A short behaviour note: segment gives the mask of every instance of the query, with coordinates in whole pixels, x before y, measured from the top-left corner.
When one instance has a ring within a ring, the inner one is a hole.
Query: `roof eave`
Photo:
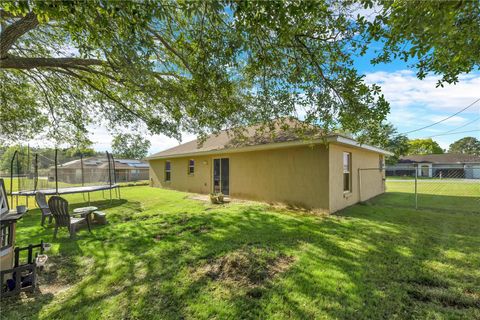
[[[296,146],[309,145],[315,145],[327,142],[328,143],[336,143],[346,145],[357,148],[364,149],[378,153],[391,156],[394,154],[390,152],[373,146],[365,144],[361,144],[354,140],[338,135],[326,136],[325,139],[303,140],[298,140],[285,142],[256,145],[237,148],[219,149],[196,152],[192,152],[170,155],[153,156],[153,155],[146,158],[147,161],[163,159],[181,158],[193,156],[201,156],[219,154],[235,153],[255,151],[276,149]]]
[[[352,139],[340,135],[336,135],[328,138],[327,139],[328,142],[335,142],[341,144],[350,146],[371,151],[385,155],[391,156],[395,155],[393,153],[383,149],[373,146],[366,144],[362,144]]]

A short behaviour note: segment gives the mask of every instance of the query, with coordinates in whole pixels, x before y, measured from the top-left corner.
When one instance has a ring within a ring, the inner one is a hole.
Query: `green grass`
[[[145,187],[122,188],[123,200],[117,200],[105,210],[110,224],[95,227],[92,235],[82,229],[73,242],[64,229],[57,240],[52,240],[53,229],[39,227],[40,216],[37,210],[30,211],[18,224],[18,245],[37,243],[42,239],[53,243],[48,268],[40,273],[41,282],[39,292],[1,302],[2,319],[293,319],[480,319],[480,213],[416,210],[385,205],[383,195],[365,205],[352,206],[334,216],[322,217],[305,212],[282,210],[255,203],[230,204],[217,206],[187,198],[185,193]],[[73,205],[78,206],[84,201],[80,195],[66,196]],[[108,201],[97,201],[97,206],[108,206]]]
[[[418,208],[423,209],[470,212],[480,212],[480,182],[471,182],[447,180],[443,181],[437,179],[433,181],[429,180],[422,180],[417,182],[418,198]],[[390,206],[413,208],[415,207],[415,185],[414,181],[397,181],[388,179],[386,183],[387,193],[376,200],[376,204]]]
[[[34,180],[26,178],[13,178],[12,190],[15,192],[19,190],[33,190],[34,186]],[[38,182],[37,189],[55,189],[56,186],[55,182],[49,181],[45,178],[41,178]],[[117,183],[118,185],[123,186],[130,186],[149,185],[149,180],[138,180],[140,181],[122,182]],[[60,188],[77,187],[83,185],[80,183],[68,183],[59,181],[58,186]],[[3,178],[7,193],[10,193],[10,187],[11,179],[7,177]],[[108,185],[108,182],[102,182],[90,182],[84,183],[85,186],[89,186]],[[19,179],[20,181],[20,189],[19,186]]]

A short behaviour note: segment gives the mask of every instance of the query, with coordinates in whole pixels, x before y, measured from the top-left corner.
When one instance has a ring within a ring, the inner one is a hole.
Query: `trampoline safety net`
[[[108,189],[116,186],[115,167],[115,162],[113,156],[107,152],[101,156],[85,157],[81,155],[74,157],[68,157],[63,153],[55,150],[54,154],[28,153],[16,152],[11,160],[10,177],[11,175],[10,185],[6,186],[12,194],[21,195],[34,195],[38,190],[47,194],[54,194],[75,193]]]

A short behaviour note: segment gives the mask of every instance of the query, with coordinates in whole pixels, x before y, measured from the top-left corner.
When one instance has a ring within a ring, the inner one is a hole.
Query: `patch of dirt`
[[[69,289],[82,275],[72,271],[75,270],[82,270],[82,274],[88,272],[90,268],[88,267],[93,265],[93,261],[87,257],[82,258],[82,267],[77,266],[72,257],[64,256],[51,256],[42,270],[38,270],[37,277],[38,290],[43,294],[51,294],[56,295]]]
[[[294,261],[294,258],[265,248],[247,246],[229,253],[219,258],[210,261],[198,270],[199,273],[215,281],[221,281],[233,283],[237,285],[254,288],[247,293],[253,297],[261,297],[263,291],[254,289],[260,287],[276,276],[288,270]]]

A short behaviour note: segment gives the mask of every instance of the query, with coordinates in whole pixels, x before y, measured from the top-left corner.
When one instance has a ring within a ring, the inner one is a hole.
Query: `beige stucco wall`
[[[330,165],[329,176],[330,212],[332,213],[346,207],[354,204],[360,201],[364,201],[384,192],[384,171],[378,169],[380,163],[379,158],[380,154],[372,151],[334,144],[330,144],[329,149],[329,161]],[[352,190],[348,193],[343,193],[343,152],[351,152],[352,156]],[[360,180],[359,177],[359,168],[364,169],[360,171]],[[368,168],[373,170],[364,170]]]
[[[164,182],[165,160],[150,160],[150,176],[152,186],[157,187],[169,188],[182,191],[207,194],[212,192],[212,163],[214,158],[229,158],[230,172],[230,197],[235,198],[257,200],[272,203],[283,203],[289,205],[334,212],[377,195],[384,191],[383,172],[379,170],[362,171],[362,180],[358,181],[358,168],[379,168],[379,153],[335,144],[330,144],[328,148],[324,145],[306,146],[301,146],[279,149],[234,153],[211,156],[176,158],[168,159],[171,163],[171,182]],[[344,195],[343,188],[343,151],[352,152],[352,192]],[[195,174],[189,176],[187,172],[189,159],[195,159]]]
[[[283,203],[288,205],[328,210],[328,151],[325,146],[318,145],[314,146],[302,146],[292,148],[230,154],[230,188],[232,197],[265,201],[273,203]]]
[[[215,156],[170,159],[171,165],[171,182],[164,182],[164,172],[165,160],[150,160],[150,177],[152,181],[152,186],[176,189],[182,191],[202,193],[210,193],[212,189],[212,163],[214,158],[229,158],[230,172],[230,197],[237,198],[264,201],[274,203],[284,203],[289,205],[328,210],[328,150],[323,146],[303,146],[291,148],[226,154]],[[195,174],[191,176],[187,175],[188,159],[195,159]]]
[[[206,194],[211,192],[211,161],[212,157],[193,157],[189,158],[178,158],[168,159],[171,163],[171,182],[165,182],[165,159],[149,161],[150,165],[150,177],[152,186],[172,189],[189,192]],[[188,175],[188,164],[190,159],[195,160],[195,171],[193,175]]]

